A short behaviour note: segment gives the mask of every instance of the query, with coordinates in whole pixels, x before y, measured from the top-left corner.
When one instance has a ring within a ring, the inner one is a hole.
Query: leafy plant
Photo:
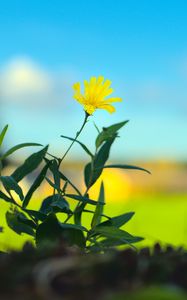
[[[18,234],[25,233],[33,237],[38,247],[42,247],[47,244],[52,244],[61,242],[71,245],[75,245],[87,251],[104,251],[110,247],[127,244],[132,246],[136,242],[141,241],[142,237],[137,237],[130,234],[121,228],[125,224],[134,216],[133,212],[123,214],[112,218],[104,214],[104,207],[106,204],[104,182],[101,183],[99,195],[98,199],[90,199],[89,190],[99,178],[105,168],[114,168],[140,170],[148,173],[150,172],[140,167],[122,164],[107,165],[111,147],[118,136],[119,130],[126,125],[128,121],[121,122],[104,128],[98,132],[95,142],[95,148],[93,152],[78,139],[90,116],[90,112],[98,108],[103,108],[99,99],[100,107],[92,103],[92,98],[89,98],[89,93],[93,93],[93,86],[97,92],[97,88],[102,89],[102,81],[92,81],[92,89],[87,91],[87,98],[84,103],[85,115],[83,123],[75,138],[61,135],[62,139],[67,139],[72,142],[64,155],[60,158],[48,152],[48,146],[44,147],[31,155],[11,174],[7,176],[0,175],[0,179],[1,183],[0,198],[5,201],[11,204],[10,210],[6,214],[7,225]],[[78,143],[89,157],[89,160],[84,169],[85,192],[80,191],[72,181],[63,174],[61,166],[64,160],[74,143]],[[47,181],[49,185],[53,188],[53,192],[44,199],[39,210],[33,210],[29,209],[29,204],[34,194],[43,181]],[[37,175],[26,193],[22,191],[20,181],[34,171],[37,171]],[[15,146],[4,153],[0,158],[0,162],[14,152],[24,147],[33,146],[41,147],[41,144],[31,143],[23,143]],[[90,226],[85,226],[82,218],[83,214],[88,214],[92,215]],[[0,135],[0,148],[4,140],[8,127],[6,124]],[[74,193],[69,193],[69,185],[74,191]],[[61,215],[64,216],[64,222],[61,221]],[[72,201],[75,203],[75,207],[71,205]],[[112,109],[107,106],[107,111]],[[91,110],[86,108],[92,106]]]

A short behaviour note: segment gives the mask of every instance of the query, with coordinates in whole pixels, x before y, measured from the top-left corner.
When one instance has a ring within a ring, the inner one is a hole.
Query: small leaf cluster
[[[6,218],[8,226],[18,234],[27,234],[33,237],[37,247],[41,247],[58,243],[64,243],[70,246],[75,245],[87,251],[104,251],[111,247],[128,244],[129,245],[142,240],[142,238],[134,236],[121,228],[133,217],[134,212],[125,213],[115,217],[110,217],[104,214],[104,207],[107,202],[107,196],[105,200],[104,182],[101,183],[98,199],[90,199],[89,194],[89,190],[96,182],[103,172],[104,168],[115,168],[140,170],[148,172],[148,171],[139,167],[122,164],[107,165],[107,163],[112,145],[118,136],[118,131],[128,123],[126,121],[104,128],[98,132],[95,143],[95,150],[93,154],[88,147],[77,139],[78,135],[74,138],[63,135],[61,137],[69,140],[73,143],[78,143],[89,157],[89,160],[84,169],[85,192],[83,193],[62,171],[61,165],[63,160],[53,155],[48,152],[48,146],[44,147],[40,144],[32,143],[19,144],[8,150],[0,156],[0,180],[1,184],[0,193],[0,199],[10,203],[10,209],[6,213]],[[28,147],[31,146],[43,147],[31,155],[18,167],[8,176],[2,175],[2,161],[16,151],[24,147]],[[42,200],[41,207],[37,210],[29,209],[29,204],[37,190],[45,180],[52,188],[52,193]],[[23,192],[20,182],[34,171],[37,174],[26,193]],[[89,226],[84,225],[82,216],[85,214],[91,214],[91,221]],[[9,126],[5,126],[0,134],[0,147],[2,146],[8,127]],[[69,187],[75,192],[70,193]],[[72,201],[74,204],[72,208]]]

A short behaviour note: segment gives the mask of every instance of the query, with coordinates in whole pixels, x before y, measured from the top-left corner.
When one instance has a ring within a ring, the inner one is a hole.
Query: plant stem
[[[86,123],[89,116],[90,116],[86,111],[85,113],[85,117],[82,125],[80,129],[77,133],[74,140],[72,142],[66,151],[61,159],[59,159],[59,168],[60,166],[60,165],[68,153],[72,147],[74,143],[78,138],[82,131]]]
[[[82,125],[80,129],[76,134],[75,138],[74,139],[62,157],[63,158],[59,158],[58,161],[58,171],[60,168],[60,166],[62,162],[72,147],[74,143],[78,138],[82,131],[88,119],[89,115],[90,116],[85,110],[85,117]],[[83,195],[80,192],[69,179],[68,182],[75,190],[76,190],[79,195]],[[55,193],[55,189],[54,187],[53,194],[54,195]]]

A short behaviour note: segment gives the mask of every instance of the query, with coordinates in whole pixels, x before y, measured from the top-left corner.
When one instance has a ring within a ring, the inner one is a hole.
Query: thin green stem
[[[61,159],[59,159],[59,168],[61,164],[64,159],[72,147],[75,142],[78,138],[82,131],[88,119],[89,115],[86,111],[85,113],[85,117],[82,125],[80,129],[77,133],[74,140],[72,142],[66,151]]]
[[[82,131],[84,127],[87,122],[89,116],[90,116],[86,111],[85,113],[85,117],[82,125],[78,132],[76,134],[75,138],[70,145],[62,157],[63,158],[59,158],[58,161],[58,171],[60,168],[60,166],[62,162],[72,147],[75,142],[78,138]],[[68,180],[68,183],[76,190],[79,195],[81,195],[81,193],[80,192],[70,180]],[[54,187],[53,194],[54,195],[55,193],[55,189]]]

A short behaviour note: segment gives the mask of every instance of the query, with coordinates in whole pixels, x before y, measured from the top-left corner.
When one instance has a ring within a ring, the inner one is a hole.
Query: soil
[[[143,289],[153,286],[168,286],[183,293],[187,293],[187,252],[182,248],[175,249],[171,247],[162,249],[160,245],[156,244],[153,249],[146,248],[136,251],[130,248],[119,250],[114,249],[104,254],[87,254],[74,247],[69,248],[64,245],[60,245],[53,247],[46,246],[41,249],[35,249],[31,244],[26,243],[21,252],[12,251],[0,254],[0,299],[28,300],[33,299],[37,300],[42,299],[87,300],[124,299],[126,298],[111,298],[111,295],[122,293],[128,293],[132,295]],[[156,298],[159,299],[172,299],[170,298]]]

